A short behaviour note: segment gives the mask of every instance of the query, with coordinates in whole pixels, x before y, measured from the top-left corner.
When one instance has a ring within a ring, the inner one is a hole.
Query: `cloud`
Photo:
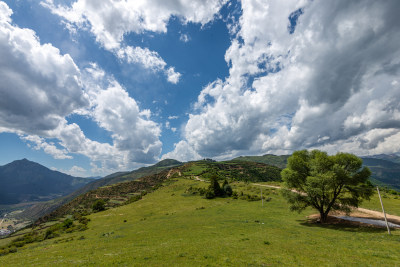
[[[203,88],[184,128],[184,140],[178,143],[171,155],[179,155],[179,151],[191,151],[205,157],[226,158],[241,154],[286,153],[305,148],[327,148],[334,153],[338,150],[355,151],[360,154],[368,154],[372,151],[391,152],[400,132],[400,85],[396,82],[400,68],[400,33],[397,26],[400,20],[396,13],[400,6],[397,1],[333,1],[271,1],[264,3],[257,1],[247,0],[242,2],[242,15],[236,27],[238,31],[225,55],[225,59],[230,68],[228,77],[224,80],[217,80]]]
[[[186,141],[181,141],[174,145],[174,150],[170,152],[163,155],[161,159],[175,159],[180,161],[184,161],[197,160],[201,159],[201,157],[191,146],[190,147]]]
[[[167,76],[167,80],[174,84],[178,84],[181,75],[178,71],[177,73],[173,67],[166,68],[167,63],[161,58],[157,52],[151,51],[147,48],[135,47],[127,46],[118,50],[117,54],[118,58],[122,59],[129,63],[141,63],[145,69],[149,69],[155,72],[163,72]]]
[[[148,1],[118,1],[108,0],[100,2],[93,0],[78,0],[72,3],[71,7],[54,4],[53,0],[42,1],[42,5],[48,8],[54,13],[64,18],[66,22],[75,24],[76,27],[83,28],[88,28],[95,36],[97,41],[101,43],[106,49],[111,50],[119,47],[125,34],[132,33],[140,34],[146,31],[161,33],[166,33],[169,20],[172,16],[178,17],[185,24],[191,22],[205,24],[212,21],[221,8],[227,1],[217,0],[188,0],[180,1],[176,0],[167,2],[162,0]]]
[[[47,0],[40,2],[43,6],[51,10],[52,13],[62,17],[68,29],[72,29],[77,28],[91,31],[97,40],[104,48],[117,54],[120,58],[131,62],[143,64],[146,68],[150,66],[156,66],[155,70],[162,71],[166,73],[169,82],[176,84],[179,81],[180,73],[176,72],[173,67],[165,68],[165,63],[156,52],[150,51],[146,48],[135,47],[134,48],[124,44],[124,36],[130,33],[140,34],[147,32],[166,33],[169,20],[172,16],[180,19],[182,23],[186,24],[190,22],[205,24],[213,20],[220,9],[226,2],[226,0],[210,0],[204,1],[200,0],[168,1],[159,0],[151,1],[118,1],[108,0],[99,2],[92,0],[78,0],[72,3],[71,6],[55,5],[53,0]],[[145,58],[150,56],[149,61]]]
[[[160,126],[151,120],[151,110],[141,110],[136,102],[118,82],[95,64],[91,65],[82,71],[77,67],[69,55],[61,55],[59,50],[50,44],[41,44],[34,31],[13,25],[11,18],[12,11],[4,2],[0,2],[0,126],[0,131],[16,133],[34,149],[41,150],[57,159],[71,159],[75,153],[86,156],[91,160],[93,171],[103,173],[108,173],[112,171],[129,169],[145,164],[155,162],[161,153]],[[66,118],[72,114],[85,116],[95,121],[98,125],[111,133],[112,144],[98,142],[87,138],[77,123],[68,123]]]
[[[87,106],[88,102],[82,91],[79,69],[69,55],[61,55],[59,50],[50,44],[40,44],[39,39],[32,30],[17,27],[12,24],[10,18],[12,11],[4,2],[0,2],[0,103],[0,125],[12,132],[22,131],[31,134],[43,134],[48,130],[55,128],[63,118],[77,109]]]
[[[170,129],[172,132],[176,132],[177,130],[177,128],[173,127],[171,127],[170,122],[171,121],[166,121],[165,123],[165,127],[166,129]]]
[[[190,41],[190,37],[186,34],[181,34],[179,40],[185,43],[189,42]]]
[[[178,119],[180,117],[178,116],[168,116],[169,121],[170,120],[174,119]]]
[[[69,170],[59,169],[58,169],[55,167],[50,168],[55,171],[57,171],[68,174],[72,176],[79,177],[84,177],[88,176],[87,174],[87,170],[79,166],[74,165]]]
[[[88,91],[89,97],[93,106],[90,115],[98,124],[101,127],[111,132],[115,147],[120,151],[127,151],[127,161],[149,163],[154,162],[156,158],[161,152],[161,143],[159,139],[161,132],[160,126],[149,119],[152,113],[148,110],[141,111],[136,101],[130,97],[124,88],[114,79],[107,77],[107,81],[96,80],[93,84],[106,83],[106,88],[91,87]],[[95,66],[88,69],[97,68]]]
[[[45,139],[40,137],[36,135],[21,135],[20,138],[25,141],[28,142],[28,146],[30,146],[30,144],[34,144],[33,149],[38,150],[42,149],[44,152],[52,156],[53,158],[58,159],[72,159],[72,156],[68,155],[68,151],[65,149],[59,149],[53,142],[49,143],[45,141]]]

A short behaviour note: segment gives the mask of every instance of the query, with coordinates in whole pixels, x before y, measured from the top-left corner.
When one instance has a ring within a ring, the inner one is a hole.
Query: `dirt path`
[[[383,212],[380,212],[363,208],[358,208],[355,210],[361,213],[367,214],[373,217],[373,218],[377,218],[384,219]],[[392,215],[386,213],[386,218],[387,216],[388,221],[394,222],[398,224],[400,224],[400,216]],[[358,215],[357,217],[359,217]]]
[[[205,182],[205,180],[199,178],[199,176],[194,176],[195,180],[196,180],[200,181]]]
[[[277,189],[281,189],[281,187],[280,186],[266,185],[259,184],[255,183],[251,184],[254,185],[265,187],[273,188]]]

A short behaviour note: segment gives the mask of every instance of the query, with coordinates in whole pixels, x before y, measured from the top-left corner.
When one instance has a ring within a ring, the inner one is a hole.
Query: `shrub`
[[[63,222],[62,226],[64,229],[68,229],[72,227],[73,225],[73,220],[69,219],[67,219]]]
[[[126,201],[126,204],[129,204],[137,201],[141,199],[142,199],[142,195],[135,195],[131,197],[130,198],[130,199]]]
[[[239,198],[238,197],[238,193],[235,191],[232,192],[232,197],[235,199]]]
[[[202,196],[206,194],[206,189],[204,188],[200,188],[199,190],[199,194]]]
[[[80,223],[86,225],[87,225],[90,220],[91,219],[89,219],[86,217],[81,217],[79,220]]]
[[[222,196],[224,195],[224,191],[221,188],[219,184],[217,178],[219,178],[215,175],[214,174],[211,178],[210,183],[211,181],[210,187],[209,185],[209,190],[212,190],[216,198],[218,196]]]
[[[25,241],[15,241],[17,242],[12,242],[13,246],[16,247],[21,247],[25,245],[26,244]]]
[[[215,198],[215,195],[214,190],[210,189],[208,191],[207,189],[205,196],[207,199],[211,199]]]
[[[44,239],[51,239],[57,236],[51,229],[47,229],[49,230],[46,230]]]
[[[224,188],[225,188],[226,185],[228,185],[228,183],[226,179],[225,179],[221,187]]]
[[[0,249],[0,256],[7,255],[9,253],[9,249],[5,248],[4,249]]]
[[[233,192],[232,187],[228,184],[226,184],[223,188],[224,191],[226,195],[230,197],[231,195],[232,197]]]
[[[92,207],[93,211],[96,211],[97,212],[105,210],[105,204],[106,204],[104,200],[102,199],[97,199],[94,203]]]

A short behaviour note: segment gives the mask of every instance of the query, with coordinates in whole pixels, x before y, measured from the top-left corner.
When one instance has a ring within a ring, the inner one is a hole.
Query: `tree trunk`
[[[320,213],[320,221],[321,223],[325,223],[327,221],[328,213],[326,212],[327,213],[321,212]]]

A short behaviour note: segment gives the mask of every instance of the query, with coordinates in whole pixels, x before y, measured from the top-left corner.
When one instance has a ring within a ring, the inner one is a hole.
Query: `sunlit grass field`
[[[316,212],[309,210],[301,214],[290,212],[287,204],[277,190],[264,191],[272,199],[261,207],[261,201],[249,201],[229,198],[205,199],[197,195],[191,195],[184,192],[189,186],[206,187],[207,183],[181,178],[174,181],[170,181],[163,187],[147,195],[138,202],[90,215],[89,230],[65,234],[60,237],[24,246],[15,253],[0,257],[0,266],[193,266],[322,266],[400,266],[400,231],[393,231],[391,236],[387,235],[386,229],[337,225],[321,225],[307,222],[306,216]],[[234,183],[236,189],[255,194],[259,190],[243,183]],[[376,201],[374,200],[363,205],[374,207]],[[397,200],[391,199],[391,205],[395,206]]]

